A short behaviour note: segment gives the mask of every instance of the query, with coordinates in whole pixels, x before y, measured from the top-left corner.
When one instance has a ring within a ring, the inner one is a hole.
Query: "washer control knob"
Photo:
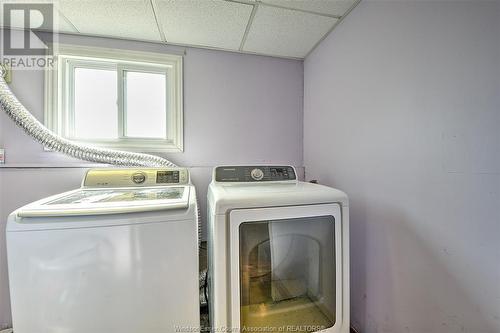
[[[144,183],[146,179],[146,175],[145,174],[141,172],[137,172],[132,175],[132,181],[136,184],[140,184]]]
[[[264,172],[260,169],[256,168],[251,171],[251,176],[253,180],[259,181],[263,179],[264,177]]]

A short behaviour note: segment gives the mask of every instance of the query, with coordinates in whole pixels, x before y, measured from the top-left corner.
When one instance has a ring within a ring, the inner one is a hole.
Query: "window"
[[[85,143],[89,143],[104,147],[147,152],[178,152],[183,150],[182,77],[182,55],[156,54],[139,52],[59,45],[57,51],[56,64],[53,70],[47,71],[45,97],[45,120],[47,127],[66,138]]]

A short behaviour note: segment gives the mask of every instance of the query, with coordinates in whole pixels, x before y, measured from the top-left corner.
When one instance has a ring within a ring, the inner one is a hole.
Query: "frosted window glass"
[[[166,74],[127,71],[125,72],[126,86],[125,94],[126,98],[126,136],[140,138],[157,138],[166,139],[166,117]]]
[[[117,86],[117,73],[113,70],[109,70],[82,68],[75,68],[74,75],[74,123],[75,137],[83,139],[118,139],[118,134]]]

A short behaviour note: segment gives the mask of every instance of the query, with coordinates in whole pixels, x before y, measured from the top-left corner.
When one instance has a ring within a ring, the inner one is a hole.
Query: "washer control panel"
[[[156,182],[159,184],[167,184],[172,183],[176,184],[179,183],[182,177],[181,172],[178,170],[161,170],[156,172]]]
[[[146,187],[172,185],[182,185],[189,184],[189,174],[187,168],[145,168],[139,169],[111,168],[101,169],[90,169],[85,176],[82,186],[85,187],[110,188],[129,187]]]
[[[215,169],[214,178],[216,182],[265,182],[274,181],[272,182],[281,181],[297,181],[295,170],[292,166],[220,166]]]

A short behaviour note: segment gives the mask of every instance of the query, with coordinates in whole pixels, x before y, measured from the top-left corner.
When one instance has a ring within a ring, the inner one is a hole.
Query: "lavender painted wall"
[[[63,43],[96,46],[111,48],[162,53],[187,51],[184,60],[184,82],[185,152],[169,154],[169,158],[180,165],[211,167],[219,163],[270,162],[285,162],[300,166],[302,162],[302,127],[303,65],[301,61],[192,48],[184,48],[121,40],[63,35],[59,41]],[[4,125],[3,142],[8,149],[9,163],[14,164],[65,163],[70,160],[58,154],[46,152],[28,137],[21,134],[17,128],[8,123]],[[14,74],[11,87],[19,98],[39,119],[43,120],[43,73],[39,71],[19,71]]]
[[[307,178],[340,188],[349,194],[351,213],[351,271],[352,321],[364,333],[387,332],[443,333],[450,332],[491,333],[500,332],[500,130],[500,2],[469,1],[363,1],[350,15],[305,61],[304,132],[304,158]]]
[[[180,165],[189,167],[201,201],[203,221],[205,221],[206,201],[206,191],[213,167],[221,164],[270,163],[295,165],[302,171],[302,147],[303,63],[299,61],[191,48],[187,48],[184,60],[184,114],[185,152],[169,154],[168,158]],[[78,187],[86,165],[78,161],[67,158],[59,154],[45,151],[11,123],[4,114],[0,114],[0,147],[6,148],[8,168],[0,168],[0,328],[10,323],[10,315],[5,250],[4,231],[7,214],[22,205],[49,195]],[[12,89],[21,101],[38,119],[43,120],[43,73],[38,71],[18,71],[13,74]],[[154,52],[184,51],[184,48],[164,46],[157,44],[108,39],[71,36],[61,36],[61,42],[72,44],[96,46]]]

